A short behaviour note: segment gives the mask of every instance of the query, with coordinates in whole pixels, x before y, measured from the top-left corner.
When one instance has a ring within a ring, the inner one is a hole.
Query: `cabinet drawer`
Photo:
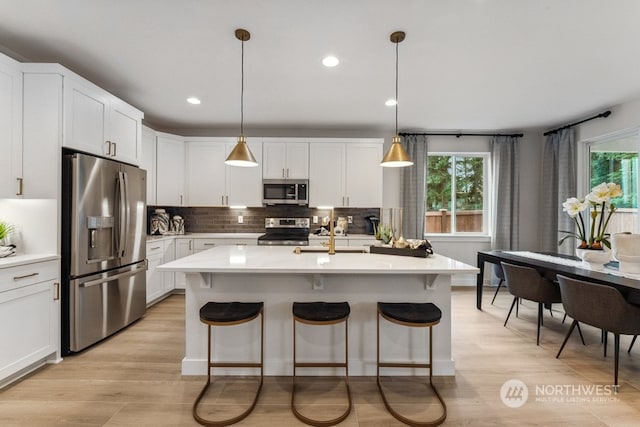
[[[196,252],[205,250],[210,249],[216,246],[218,246],[221,244],[215,239],[194,239],[194,251]]]
[[[55,280],[58,276],[58,260],[52,260],[50,261],[39,262],[0,269],[0,292],[27,286],[49,280]]]
[[[159,241],[155,242],[148,242],[146,245],[146,252],[147,258],[152,258],[155,256],[160,255],[161,257],[164,255],[165,243],[164,241]]]

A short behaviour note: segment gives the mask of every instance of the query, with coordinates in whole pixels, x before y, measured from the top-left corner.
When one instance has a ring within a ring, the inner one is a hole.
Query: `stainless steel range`
[[[309,218],[265,218],[265,229],[266,233],[258,238],[258,245],[302,246],[309,246],[309,232],[310,222]]]

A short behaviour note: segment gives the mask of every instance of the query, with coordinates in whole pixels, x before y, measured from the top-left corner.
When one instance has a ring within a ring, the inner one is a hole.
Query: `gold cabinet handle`
[[[60,296],[60,285],[57,281],[55,284],[54,282],[54,297],[53,299],[54,301],[59,300]]]
[[[23,195],[23,178],[21,177],[16,178],[16,179],[18,183],[18,193],[17,191],[16,195],[19,196]]]
[[[19,276],[14,276],[13,279],[15,281],[27,278],[32,277],[39,275],[39,273],[37,272],[35,272],[30,274]]]
[[[117,156],[117,143],[113,142],[115,143],[112,143],[113,147],[113,152],[112,156]]]

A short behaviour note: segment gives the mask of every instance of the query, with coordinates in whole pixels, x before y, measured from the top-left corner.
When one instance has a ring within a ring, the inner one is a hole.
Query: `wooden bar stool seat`
[[[264,372],[263,366],[264,348],[264,302],[207,302],[200,310],[200,320],[209,327],[207,329],[208,341],[207,381],[197,398],[193,406],[192,413],[195,420],[202,425],[212,427],[220,427],[236,423],[249,415],[256,405],[263,384]],[[238,368],[260,368],[260,382],[250,407],[240,414],[232,418],[221,420],[209,420],[202,417],[198,414],[198,406],[211,383],[211,369],[215,367]],[[261,343],[260,358],[259,362],[212,362],[212,349],[211,326],[232,326],[250,322],[259,316],[261,317]]]
[[[291,399],[291,408],[294,415],[301,421],[312,426],[323,427],[335,425],[347,418],[351,411],[352,407],[352,403],[349,385],[348,362],[348,319],[350,312],[350,305],[346,302],[294,302],[292,307],[293,317],[293,385]],[[310,418],[301,414],[297,409],[295,404],[297,368],[313,368],[318,367],[345,368],[345,380],[348,402],[348,407],[341,415],[336,418],[327,420],[319,420]],[[345,357],[344,362],[297,362],[296,341],[296,326],[297,322],[312,325],[334,325],[340,323],[345,323]]]
[[[396,303],[378,302],[377,307],[377,384],[386,408],[392,416],[408,425],[417,427],[428,426],[436,426],[441,424],[445,421],[447,414],[446,405],[432,381],[433,359],[433,326],[440,322],[442,315],[441,310],[432,303]],[[411,419],[402,415],[393,408],[389,402],[381,384],[380,373],[380,368],[429,368],[429,384],[439,401],[443,411],[442,415],[434,420],[426,421],[419,421]],[[429,327],[429,363],[421,363],[381,362],[380,357],[380,321],[381,317],[394,324],[412,327]]]

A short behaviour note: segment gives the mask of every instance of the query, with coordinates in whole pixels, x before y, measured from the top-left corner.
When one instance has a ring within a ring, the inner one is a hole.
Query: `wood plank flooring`
[[[613,381],[613,344],[610,338],[608,357],[604,358],[599,330],[583,326],[587,346],[582,346],[577,335],[571,338],[560,359],[554,357],[570,324],[562,324],[560,306],[551,318],[546,310],[540,346],[535,345],[536,305],[526,302],[520,306],[519,319],[513,315],[505,329],[502,325],[511,301],[510,295],[503,289],[494,306],[486,302],[484,312],[475,309],[475,288],[455,288],[453,294],[453,350],[457,376],[433,378],[448,406],[447,426],[520,426],[524,425],[559,426],[640,426],[640,345],[628,354],[629,337],[622,338],[620,364],[620,394],[606,395],[607,388]],[[204,382],[203,377],[181,377],[180,366],[183,350],[184,297],[175,295],[152,307],[142,320],[102,343],[57,365],[48,365],[18,382],[0,391],[0,426],[198,426],[191,416],[191,406]],[[291,383],[289,378],[268,377],[254,413],[237,425],[267,427],[304,425],[295,419],[289,408]],[[402,426],[385,410],[373,378],[356,377],[350,380],[355,409],[341,426]],[[330,417],[344,409],[344,387],[333,379],[313,378],[302,382],[300,408],[307,415]],[[391,397],[404,414],[418,417],[435,416],[439,408],[432,404],[424,404],[420,397],[430,395],[418,378],[394,378],[385,380]],[[217,403],[215,416],[238,413],[256,383],[252,378],[224,378],[210,391],[209,400]],[[517,379],[527,384],[528,400],[519,408],[507,407],[500,398],[501,387],[509,379]],[[579,388],[600,385],[600,395]],[[492,291],[487,288],[485,301]],[[205,405],[204,412],[213,408]]]

